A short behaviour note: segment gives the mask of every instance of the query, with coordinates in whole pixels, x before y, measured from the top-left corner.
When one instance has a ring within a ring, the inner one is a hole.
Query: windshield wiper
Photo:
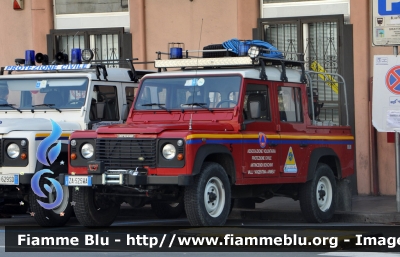
[[[157,106],[162,109],[165,110],[170,113],[170,109],[169,111],[166,107],[162,106],[166,104],[153,103],[149,103],[147,104],[143,104],[140,106]]]
[[[60,112],[60,113],[63,112],[59,109],[53,106],[56,104],[39,104],[37,105],[32,105],[32,107],[35,107],[46,106],[52,109],[54,109]],[[32,112],[35,112],[33,111],[35,110],[31,109]]]
[[[23,112],[19,109],[15,107],[14,108],[14,104],[0,104],[0,107],[9,107],[13,109],[18,111],[18,112],[22,113]]]
[[[212,110],[208,107],[206,103],[201,103],[193,102],[195,103],[190,103],[184,104],[182,105],[189,106],[197,106],[202,107],[208,110],[208,111],[213,112],[213,110]]]

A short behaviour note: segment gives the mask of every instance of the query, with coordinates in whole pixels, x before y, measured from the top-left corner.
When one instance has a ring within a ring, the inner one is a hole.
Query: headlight
[[[174,145],[170,144],[167,144],[163,147],[162,152],[162,153],[164,157],[165,158],[169,160],[174,158],[176,154],[176,149]]]
[[[20,148],[17,144],[13,143],[11,144],[7,147],[7,153],[10,158],[14,159],[18,157],[20,153]]]
[[[82,156],[86,159],[88,159],[92,157],[94,153],[94,149],[92,144],[88,143],[87,143],[82,146],[81,151]]]

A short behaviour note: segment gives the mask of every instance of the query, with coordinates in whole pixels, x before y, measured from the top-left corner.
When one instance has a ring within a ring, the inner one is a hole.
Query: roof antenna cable
[[[197,56],[196,73],[195,77],[197,77],[198,65],[199,53],[202,33],[203,19],[204,18],[202,18],[200,34],[198,50]],[[192,100],[192,112],[193,110],[193,109],[196,91],[195,88],[196,88],[198,79],[196,78],[191,82],[193,83]],[[192,130],[192,113],[190,118],[189,125],[189,130]]]

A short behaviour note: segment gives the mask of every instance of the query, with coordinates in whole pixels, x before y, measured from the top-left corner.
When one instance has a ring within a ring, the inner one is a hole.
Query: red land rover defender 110
[[[221,57],[191,58],[156,60],[155,66],[160,72],[147,75],[142,78],[136,98],[126,123],[99,128],[95,131],[77,131],[70,135],[69,173],[63,180],[64,184],[74,187],[73,196],[75,215],[83,226],[106,226],[112,224],[118,213],[121,203],[126,202],[136,206],[149,200],[156,215],[161,218],[175,218],[185,211],[191,226],[217,226],[225,223],[232,207],[232,199],[245,199],[258,202],[278,195],[300,200],[300,206],[306,220],[310,222],[328,222],[334,214],[337,200],[337,185],[345,178],[354,173],[354,138],[348,123],[348,117],[343,118],[341,113],[346,113],[345,84],[340,75],[305,71],[304,62],[262,56],[252,47],[249,56]]]

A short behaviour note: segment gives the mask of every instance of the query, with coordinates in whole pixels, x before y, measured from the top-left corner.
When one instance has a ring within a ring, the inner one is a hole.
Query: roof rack
[[[292,60],[281,58],[275,58],[264,56],[261,53],[270,52],[268,49],[260,49],[260,54],[255,57],[245,56],[225,57],[225,53],[230,49],[220,49],[216,50],[187,50],[185,55],[178,59],[161,59],[161,55],[168,55],[170,53],[156,52],[157,58],[154,63],[155,68],[158,68],[159,72],[168,68],[194,69],[203,68],[239,68],[260,66],[260,79],[267,80],[268,78],[265,71],[265,66],[281,66],[281,80],[287,83],[286,68],[289,67],[300,67],[302,74],[300,79],[304,84],[306,81],[304,62],[304,54],[300,53],[286,52],[279,51],[284,54],[293,55],[297,56],[297,60]],[[204,58],[202,57],[189,56],[189,52],[222,52],[221,57]]]

